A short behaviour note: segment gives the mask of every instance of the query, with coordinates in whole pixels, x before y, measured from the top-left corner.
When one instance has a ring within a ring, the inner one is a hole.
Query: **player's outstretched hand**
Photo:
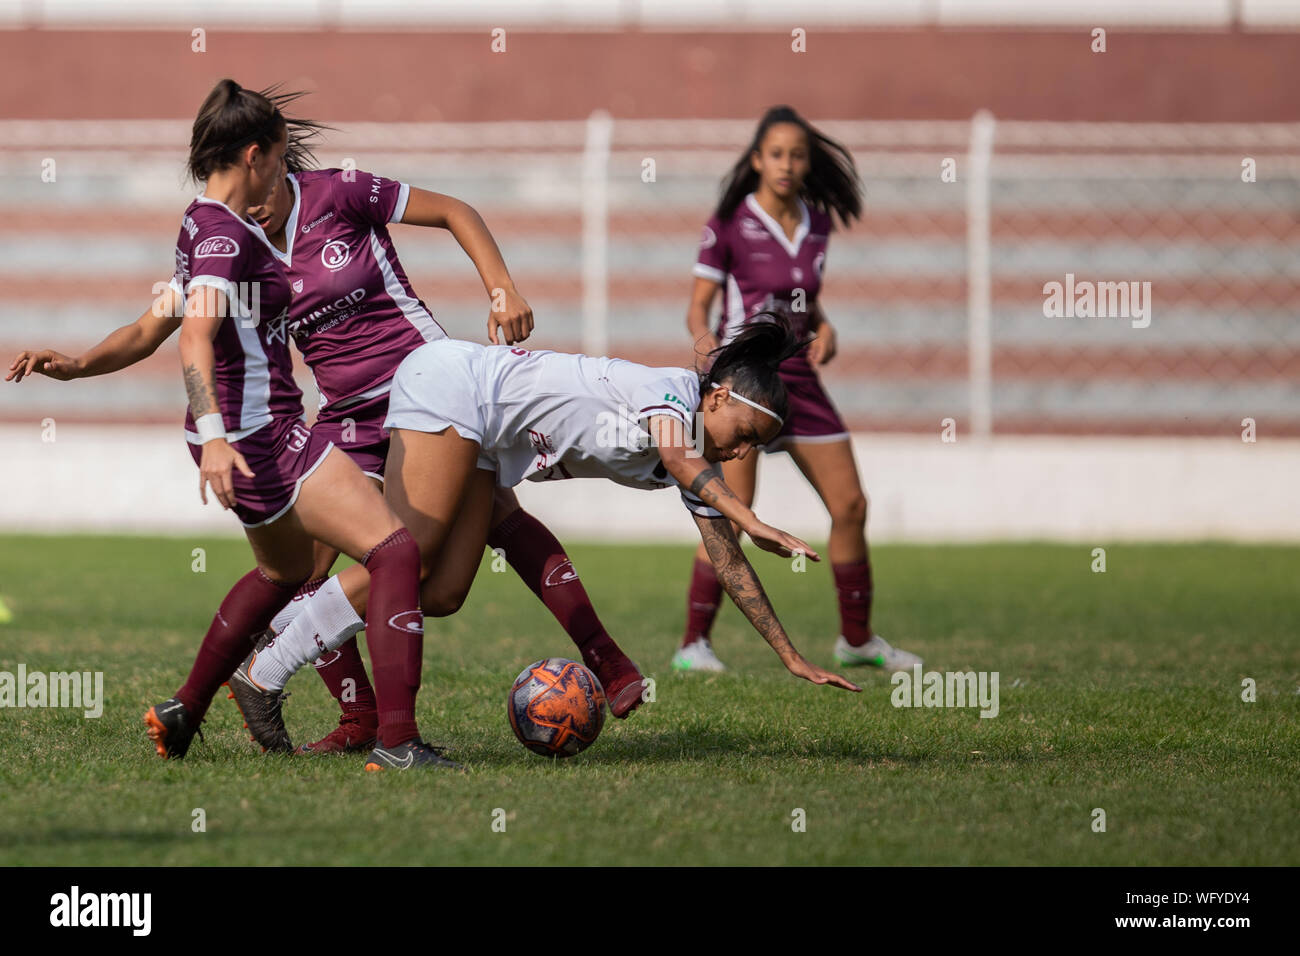
[[[800,539],[757,520],[752,526],[744,529],[754,543],[763,550],[785,557],[790,557],[798,551],[815,562],[820,560],[819,554],[806,543]]]
[[[202,503],[207,504],[206,489],[210,485],[214,494],[224,509],[231,509],[236,502],[231,475],[235,466],[248,478],[254,477],[243,456],[225,440],[219,438],[206,442],[203,446],[200,467],[200,492]]]
[[[825,670],[812,664],[802,657],[798,657],[787,665],[788,670],[795,675],[816,684],[829,684],[853,692],[860,692],[861,688],[839,675]]]
[[[80,365],[76,360],[62,353],[48,349],[34,351],[25,350],[19,354],[11,365],[5,380],[19,382],[26,376],[41,374],[57,380],[69,380],[80,376]]]
[[[498,303],[494,301],[494,308],[489,312],[488,327],[489,338],[493,345],[505,344],[512,345],[526,340],[534,329],[533,312],[521,295],[512,288],[501,290],[503,294],[502,308],[498,311],[495,307]]]

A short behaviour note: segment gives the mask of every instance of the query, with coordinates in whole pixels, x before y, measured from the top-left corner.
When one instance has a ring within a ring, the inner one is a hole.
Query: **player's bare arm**
[[[778,619],[755,572],[745,557],[729,520],[724,517],[715,518],[695,515],[695,520],[705,547],[723,588],[754,627],[764,638],[794,675],[818,684],[829,684],[856,692],[860,688],[836,674],[821,669],[805,660],[793,646]]]
[[[221,413],[215,386],[215,354],[213,342],[228,309],[225,294],[209,288],[200,288],[191,293],[182,322],[179,344],[183,372],[191,413],[196,422],[204,416]],[[229,509],[235,504],[231,473],[235,466],[247,477],[254,477],[243,456],[222,436],[204,442],[200,466],[200,494],[203,504],[207,502],[206,489],[210,485],[222,508]]]
[[[51,349],[21,351],[12,363],[5,380],[19,382],[26,376],[40,374],[61,381],[113,373],[136,363],[151,355],[182,324],[178,315],[184,299],[169,286],[136,321],[115,329],[99,343],[79,356],[72,357]]]
[[[532,310],[515,288],[498,246],[482,218],[473,207],[456,198],[411,186],[407,205],[401,221],[407,224],[444,228],[449,230],[474,264],[492,301],[488,323],[488,335],[492,344],[515,344],[528,338],[534,327]]]
[[[762,549],[786,558],[799,551],[814,561],[820,561],[819,554],[805,542],[761,521],[753,511],[740,500],[726,484],[719,469],[692,449],[690,453],[684,424],[672,416],[656,416],[650,419],[650,431],[666,470],[681,486],[732,521]]]

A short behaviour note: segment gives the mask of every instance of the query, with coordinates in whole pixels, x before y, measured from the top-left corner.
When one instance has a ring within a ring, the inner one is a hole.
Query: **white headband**
[[[782,418],[769,409],[741,395],[733,390],[728,389],[731,397],[764,413],[773,418],[783,426],[784,422]],[[726,387],[721,385],[715,385],[714,389]]]

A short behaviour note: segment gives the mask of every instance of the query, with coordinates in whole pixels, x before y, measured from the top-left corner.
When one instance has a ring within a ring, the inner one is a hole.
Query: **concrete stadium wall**
[[[999,437],[985,445],[968,439],[942,443],[937,428],[934,437],[856,435],[855,449],[871,502],[871,541],[961,541],[1023,539],[1075,541],[1100,546],[1116,540],[1181,540],[1300,541],[1300,508],[1295,507],[1295,476],[1300,474],[1300,440],[1261,438],[1247,444],[1235,433],[1219,438],[1053,438]],[[0,531],[198,534],[238,534],[238,523],[213,503],[203,508],[197,496],[197,474],[177,426],[116,427],[58,424],[51,441],[44,441],[41,426],[0,426]],[[641,492],[597,480],[525,484],[518,489],[520,499],[564,540],[692,541],[697,534],[675,491]],[[813,541],[824,540],[829,521],[814,494],[785,455],[772,455],[761,466],[757,512],[768,521]]]

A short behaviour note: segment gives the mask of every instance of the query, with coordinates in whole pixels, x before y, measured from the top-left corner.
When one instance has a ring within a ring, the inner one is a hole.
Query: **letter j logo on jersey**
[[[332,240],[323,247],[320,258],[323,265],[333,271],[340,269],[350,261],[350,250],[347,243],[341,240]]]
[[[423,615],[421,611],[416,610],[399,613],[390,618],[388,622],[389,626],[397,630],[403,631],[414,634],[423,634]]]

